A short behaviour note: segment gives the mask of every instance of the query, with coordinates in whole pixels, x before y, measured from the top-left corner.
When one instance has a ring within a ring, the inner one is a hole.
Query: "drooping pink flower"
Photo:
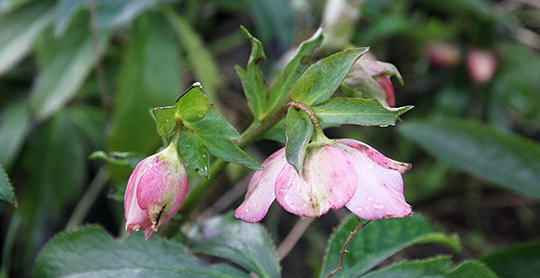
[[[173,217],[181,206],[188,192],[189,185],[188,176],[183,162],[177,153],[176,146],[172,144],[169,147],[158,153],[144,159],[138,164],[129,178],[124,199],[124,203],[126,226],[126,231],[137,231],[142,228],[147,240],[154,231]]]
[[[303,174],[300,176],[293,166],[288,163],[285,156],[285,148],[278,150],[263,163],[264,170],[256,171],[250,181],[247,193],[244,202],[235,210],[235,217],[250,223],[259,222],[266,214],[272,202],[276,199],[284,209],[294,214],[304,217],[317,217],[327,213],[329,209],[338,209],[345,206],[355,214],[364,219],[377,219],[391,217],[406,217],[412,215],[412,208],[405,200],[403,193],[403,183],[401,174],[410,169],[410,164],[398,162],[387,158],[376,150],[366,144],[355,140],[345,139],[340,139],[308,150],[304,165]]]

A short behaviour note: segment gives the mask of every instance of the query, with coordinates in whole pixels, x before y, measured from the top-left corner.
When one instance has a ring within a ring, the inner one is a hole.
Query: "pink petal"
[[[376,219],[392,217],[406,217],[412,215],[412,208],[405,200],[403,193],[403,183],[401,175],[399,171],[386,167],[377,163],[365,153],[351,148],[347,145],[340,145],[342,149],[347,156],[352,161],[358,175],[358,187],[352,199],[347,203],[346,207],[352,212],[361,218],[368,219]]]
[[[244,202],[235,210],[235,217],[244,221],[252,223],[259,222],[267,214],[268,210],[275,198],[274,192],[277,176],[286,165],[289,165],[286,160],[284,147],[273,154],[262,163],[265,169],[254,173],[250,181]]]
[[[309,153],[304,166],[303,176],[300,177],[292,165],[287,164],[277,178],[275,192],[277,201],[282,205],[284,209],[294,214],[304,217],[310,217],[319,216],[326,213],[331,208],[338,209],[345,205],[353,195],[356,189],[357,183],[357,176],[353,166],[347,157],[335,147],[328,145],[324,145],[318,150],[313,150]]]
[[[393,160],[386,157],[378,151],[372,147],[362,142],[356,140],[350,139],[337,139],[335,143],[346,145],[364,154],[368,157],[373,161],[383,167],[388,169],[397,170],[401,173],[403,173],[410,169],[412,165],[408,163],[405,163]]]
[[[124,206],[126,225],[126,231],[133,230],[138,230],[140,227],[140,223],[141,223],[148,219],[147,213],[142,210],[139,206],[136,197],[136,193],[140,178],[142,174],[140,171],[141,168],[144,169],[144,165],[148,162],[148,157],[139,163],[134,170],[129,178],[124,199]]]

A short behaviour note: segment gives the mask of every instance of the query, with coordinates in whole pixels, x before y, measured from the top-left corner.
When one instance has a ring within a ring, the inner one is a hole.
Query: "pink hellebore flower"
[[[410,169],[410,164],[398,162],[387,158],[376,150],[368,145],[358,141],[349,139],[340,139],[309,150],[305,160],[303,173],[300,177],[294,167],[287,162],[285,155],[285,148],[280,149],[268,158],[262,165],[267,168],[261,171],[256,171],[250,181],[248,190],[244,202],[235,210],[235,217],[250,223],[259,222],[266,214],[272,202],[276,199],[284,209],[294,214],[304,217],[320,216],[328,212],[329,208],[338,209],[345,206],[356,215],[364,219],[376,219],[392,217],[406,217],[412,215],[412,208],[405,200],[403,193],[403,183],[401,174]]]
[[[175,144],[171,144],[167,148],[160,152],[146,158],[139,163],[134,170],[129,179],[124,199],[124,203],[126,226],[126,231],[137,231],[142,228],[147,240],[153,232],[158,230],[158,226],[162,225],[172,218],[180,208],[188,192],[189,182],[187,173],[183,162],[177,152]]]

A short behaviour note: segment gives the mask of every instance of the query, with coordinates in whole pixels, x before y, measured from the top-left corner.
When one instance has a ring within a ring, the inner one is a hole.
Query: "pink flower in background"
[[[169,147],[158,153],[143,159],[135,168],[129,179],[124,199],[124,203],[126,226],[126,231],[137,231],[143,228],[146,239],[155,231],[174,216],[181,206],[188,192],[189,185],[188,176],[183,162],[179,156],[176,149],[176,145],[171,144]]]
[[[389,159],[368,145],[355,140],[341,139],[308,150],[306,157],[302,176],[298,175],[294,167],[286,161],[285,148],[280,149],[267,159],[262,165],[266,167],[263,171],[256,171],[250,181],[245,200],[235,211],[235,217],[251,223],[260,221],[266,214],[275,198],[284,209],[294,214],[304,217],[320,216],[327,213],[329,209],[338,209],[345,206],[359,217],[366,219],[377,219],[391,217],[406,217],[412,215],[412,209],[403,196],[403,183],[401,174],[410,169],[411,165]]]
[[[478,49],[470,49],[467,54],[466,59],[466,66],[470,76],[475,83],[484,84],[488,82],[492,79],[497,67],[497,61],[495,55],[490,51]]]

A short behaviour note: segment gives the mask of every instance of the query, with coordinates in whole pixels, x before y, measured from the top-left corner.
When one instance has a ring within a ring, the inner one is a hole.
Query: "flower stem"
[[[361,224],[361,219],[362,218],[358,217],[358,224],[354,231],[350,232],[349,236],[346,240],[341,251],[340,252],[340,258],[339,265],[325,278],[329,278],[331,277],[341,270],[343,264],[344,258],[345,253],[347,253],[346,247],[355,234],[362,228],[372,221],[373,220],[368,220],[367,222],[362,225]]]

